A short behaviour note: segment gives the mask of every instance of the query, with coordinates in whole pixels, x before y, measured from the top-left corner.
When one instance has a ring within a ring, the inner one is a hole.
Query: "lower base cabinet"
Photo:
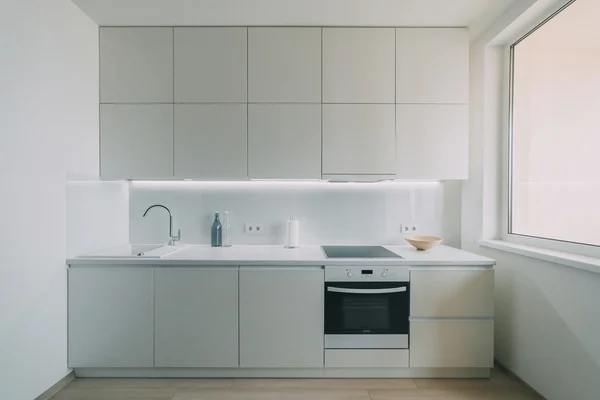
[[[157,269],[154,276],[155,310],[155,367],[204,368],[238,367],[238,268],[209,267],[189,269],[180,268]]]
[[[240,272],[240,368],[299,368],[324,367],[324,319],[323,312],[324,290],[324,269],[309,267],[283,267],[247,268],[241,267]]]
[[[68,275],[68,366],[74,368],[93,367],[98,368],[118,368],[153,367],[153,324],[152,269],[142,267],[133,269],[126,266],[114,266],[114,268],[83,268],[69,269]]]
[[[433,320],[411,321],[410,334],[410,368],[493,368],[493,346],[494,324],[493,320],[450,320]]]

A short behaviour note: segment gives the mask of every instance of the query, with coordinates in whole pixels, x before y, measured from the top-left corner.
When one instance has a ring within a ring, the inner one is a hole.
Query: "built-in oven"
[[[367,267],[325,266],[325,349],[407,349],[409,344],[410,288],[408,267],[393,266],[381,267],[377,266]]]

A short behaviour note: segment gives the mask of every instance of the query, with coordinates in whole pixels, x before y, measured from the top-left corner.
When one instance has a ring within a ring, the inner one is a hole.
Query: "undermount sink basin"
[[[174,246],[160,245],[153,244],[155,245],[130,245],[115,247],[83,255],[82,257],[97,258],[125,258],[129,257],[136,258],[156,258],[156,259],[184,248],[184,246]]]

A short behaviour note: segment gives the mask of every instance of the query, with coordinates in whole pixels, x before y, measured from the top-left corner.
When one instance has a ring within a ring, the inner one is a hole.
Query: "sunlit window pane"
[[[510,233],[588,244],[600,245],[600,19],[600,0],[577,0],[534,32],[513,46],[512,129],[512,153]]]

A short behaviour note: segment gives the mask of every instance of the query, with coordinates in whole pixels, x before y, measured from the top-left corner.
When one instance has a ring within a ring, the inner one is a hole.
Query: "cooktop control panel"
[[[325,281],[332,282],[357,281],[366,281],[381,282],[388,281],[409,282],[409,267],[405,266],[325,266]]]

